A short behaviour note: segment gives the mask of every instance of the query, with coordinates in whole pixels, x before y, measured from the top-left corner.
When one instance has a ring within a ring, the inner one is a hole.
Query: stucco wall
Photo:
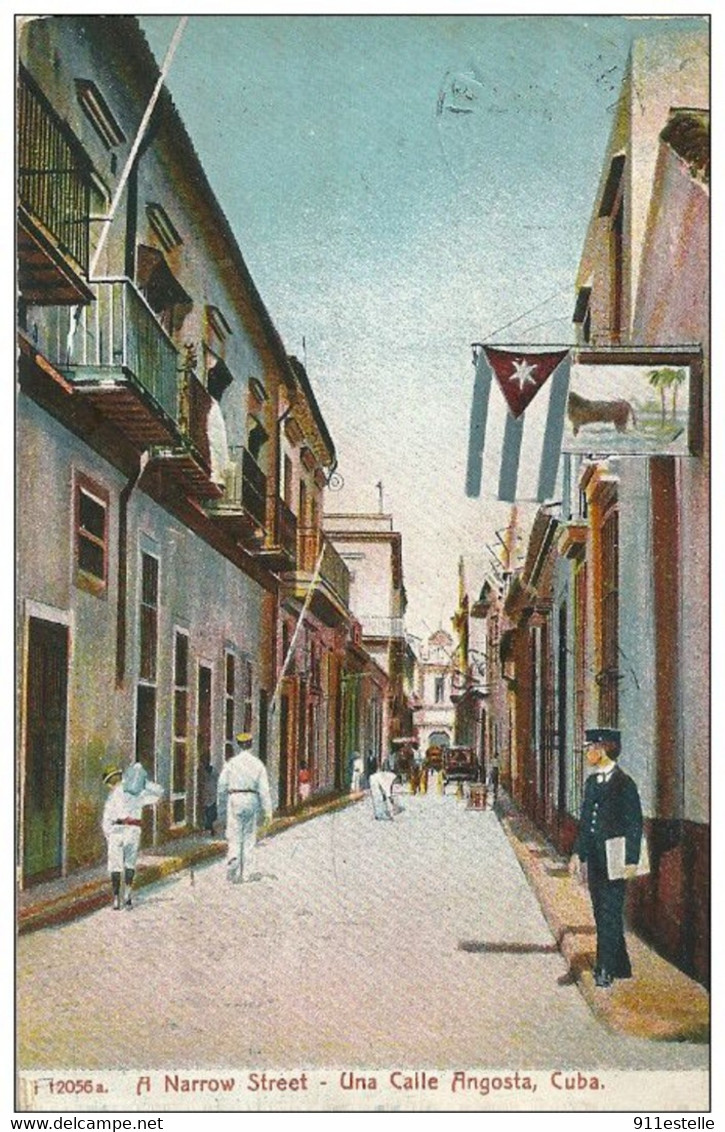
[[[175,520],[138,488],[132,493],[128,513],[128,603],[126,670],[123,685],[116,685],[117,595],[119,494],[124,482],[118,471],[22,394],[18,403],[18,440],[31,473],[18,478],[18,509],[23,518],[18,533],[19,646],[26,631],[27,602],[40,603],[71,614],[71,652],[69,678],[67,860],[69,867],[98,858],[102,851],[99,823],[103,796],[99,774],[106,761],[130,758],[134,750],[136,677],[138,672],[138,615],[141,547],[160,558],[156,773],[163,785],[169,785],[172,730],[174,632],[177,627],[189,632],[189,683],[190,687],[189,758],[194,758],[197,666],[200,661],[212,666],[212,749],[216,763],[222,764],[224,735],[223,668],[225,646],[254,663],[253,709],[256,722],[259,684],[258,659],[262,650],[263,592],[255,582]],[[82,472],[110,492],[109,582],[105,596],[98,597],[73,583],[73,470]],[[242,702],[237,699],[237,727],[242,725]]]
[[[652,572],[653,568],[651,504],[646,460],[624,459],[612,462],[612,468],[619,477],[619,541],[620,551],[619,574],[619,645],[620,649],[619,716],[622,739],[621,766],[637,780],[645,814],[655,813],[655,771],[657,754],[655,740],[655,649]]]
[[[350,608],[354,615],[363,621],[363,631],[366,632],[365,618],[389,618],[393,616],[392,604],[392,581],[391,548],[389,543],[346,540],[342,540],[335,536],[334,545],[351,572],[350,595]]]

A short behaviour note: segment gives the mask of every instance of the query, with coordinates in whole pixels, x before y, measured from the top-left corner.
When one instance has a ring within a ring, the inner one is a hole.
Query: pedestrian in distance
[[[354,751],[351,756],[351,783],[350,787],[351,793],[356,793],[360,791],[363,771],[363,762],[362,758],[358,752]]]
[[[376,820],[393,820],[395,809],[392,790],[397,776],[388,767],[387,762],[382,769],[378,770],[370,777],[369,784],[374,816]]]
[[[499,789],[500,771],[498,757],[494,756],[489,770],[488,785],[492,795],[493,806],[495,806]]]
[[[219,773],[209,759],[203,766],[202,791],[202,796],[204,827],[204,832],[213,837],[214,831],[214,825],[217,819],[217,794]]]
[[[620,731],[608,727],[585,730],[586,759],[592,771],[585,784],[578,834],[573,851],[571,868],[589,888],[597,932],[597,945],[594,978],[596,987],[609,988],[614,980],[631,977],[632,970],[625,939],[623,919],[626,880],[637,874],[643,842],[643,822],[640,798],[635,782],[617,765],[621,747]],[[623,860],[615,861],[616,849],[623,850]]]
[[[121,910],[122,902],[127,909],[132,907],[132,888],[135,876],[142,826],[142,812],[145,805],[155,805],[164,794],[163,787],[149,780],[148,775],[141,763],[137,762],[124,771],[117,765],[108,766],[103,772],[103,781],[110,791],[105,804],[102,819],[102,829],[107,841],[108,861],[108,870],[111,880],[114,910]]]
[[[226,817],[227,860],[227,879],[232,883],[239,883],[260,878],[253,871],[258,822],[271,819],[272,808],[268,774],[263,762],[252,753],[253,736],[249,733],[241,733],[236,736],[239,751],[228,759],[219,777],[217,794],[218,814]]]
[[[301,762],[299,768],[298,778],[299,796],[301,801],[305,801],[310,797],[311,789],[311,775],[307,762]]]

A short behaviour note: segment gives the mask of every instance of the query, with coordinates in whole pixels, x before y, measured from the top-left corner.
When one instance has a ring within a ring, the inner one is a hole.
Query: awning
[[[220,401],[223,394],[233,382],[233,375],[223,359],[206,347],[209,362],[207,370],[207,388],[210,394],[215,400]]]
[[[162,253],[158,249],[140,244],[137,250],[137,262],[136,275],[138,285],[145,295],[151,307],[157,312],[178,305],[193,306],[192,300],[175,277]]]

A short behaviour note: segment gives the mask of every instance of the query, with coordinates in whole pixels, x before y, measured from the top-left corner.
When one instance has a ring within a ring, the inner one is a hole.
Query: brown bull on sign
[[[630,417],[635,428],[637,424],[633,407],[627,400],[603,401],[587,399],[571,391],[568,398],[568,415],[572,425],[574,436],[578,434],[579,429],[587,424],[598,423],[606,423],[613,424],[618,432],[625,432]]]

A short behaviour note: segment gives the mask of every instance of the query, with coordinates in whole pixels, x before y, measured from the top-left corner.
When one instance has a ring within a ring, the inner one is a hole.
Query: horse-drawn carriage
[[[475,752],[471,747],[463,746],[451,746],[443,750],[443,759],[442,763],[445,783],[476,782],[480,780],[480,767]]]

